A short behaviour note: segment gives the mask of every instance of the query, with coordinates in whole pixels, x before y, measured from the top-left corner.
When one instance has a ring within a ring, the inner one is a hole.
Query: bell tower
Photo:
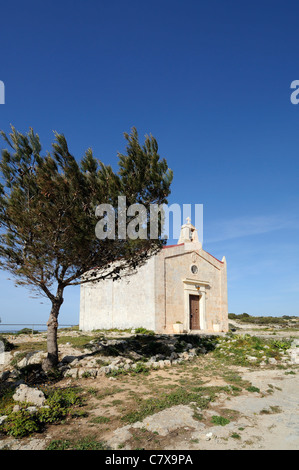
[[[190,217],[187,217],[187,223],[183,225],[182,224],[180,235],[180,237],[178,241],[178,245],[184,243],[187,249],[191,249],[192,250],[197,249],[201,249],[203,245],[199,242],[197,230],[191,223],[191,221]]]

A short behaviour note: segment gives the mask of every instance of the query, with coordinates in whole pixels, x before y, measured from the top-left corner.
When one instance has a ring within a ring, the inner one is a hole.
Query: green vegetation
[[[241,439],[241,436],[238,434],[234,432],[234,433],[231,434],[231,437],[235,439]]]
[[[143,420],[145,417],[153,414],[173,406],[178,405],[193,403],[199,408],[203,409],[207,408],[208,404],[215,399],[217,393],[224,390],[229,392],[231,390],[227,387],[199,387],[192,390],[180,387],[170,392],[162,392],[159,397],[150,398],[143,400],[137,397],[136,398],[136,408],[138,408],[122,417],[122,420],[128,423],[132,423]],[[200,419],[199,414],[196,419]]]
[[[236,418],[236,410],[214,409],[215,416],[206,418],[204,411],[222,392],[229,398],[244,393],[253,392],[260,393],[260,389],[241,377],[236,365],[258,367],[262,360],[264,365],[272,358],[279,360],[291,345],[291,340],[230,333],[222,336],[175,335],[177,352],[189,350],[192,346],[192,355],[196,351],[198,356],[163,371],[151,371],[144,362],[154,354],[168,355],[173,351],[175,343],[166,339],[160,335],[152,335],[147,332],[134,335],[126,339],[127,343],[114,341],[112,345],[104,345],[104,351],[107,356],[114,356],[133,357],[135,369],[126,370],[123,366],[107,375],[118,378],[106,387],[102,381],[81,381],[82,388],[76,387],[59,388],[56,384],[61,377],[52,375],[53,381],[43,386],[50,379],[50,375],[44,375],[39,364],[31,364],[18,371],[25,382],[41,389],[46,397],[46,406],[34,410],[28,408],[30,404],[20,403],[17,411],[12,411],[16,404],[12,398],[14,388],[0,389],[0,416],[6,414],[7,418],[0,427],[0,433],[20,438],[44,431],[50,424],[65,424],[67,429],[72,420],[88,416],[87,410],[98,410],[81,423],[88,431],[92,428],[94,433],[92,437],[84,440],[73,440],[74,434],[59,432],[59,435],[69,439],[53,440],[47,450],[82,450],[105,449],[106,444],[102,440],[103,432],[108,429],[114,429],[121,419],[125,424],[132,424],[156,413],[176,405],[190,405],[193,412],[193,418],[200,421],[208,419],[210,425],[224,426]],[[93,347],[95,341],[104,338],[100,333],[90,336],[84,334],[74,337],[63,334],[59,339],[62,344],[68,342],[79,348]],[[35,347],[36,342],[16,344],[17,355],[14,356],[15,365],[31,350]],[[102,356],[103,351],[92,351],[88,354],[102,366],[108,364]],[[260,414],[278,413],[279,409],[274,407],[264,408]],[[216,377],[220,380],[220,386],[209,384],[209,380]],[[267,394],[278,388],[268,383]],[[230,437],[240,439],[239,434],[233,433]],[[287,370],[285,374],[294,374],[294,370]],[[90,377],[89,371],[82,377]],[[104,410],[109,409],[108,417]],[[144,439],[142,445],[148,446]]]
[[[250,392],[258,392],[259,394],[260,390],[260,389],[254,386],[249,386],[246,390]]]
[[[106,443],[102,442],[103,441],[98,442],[93,439],[89,438],[85,438],[77,441],[66,440],[68,439],[62,440],[54,440],[47,446],[46,450],[110,450]]]
[[[89,348],[92,346],[91,341],[94,340],[99,340],[99,337],[97,336],[79,335],[81,336],[70,336],[66,335],[68,336],[58,336],[58,345],[63,344],[70,343],[74,348],[78,348],[82,349]]]
[[[110,418],[103,416],[96,416],[91,419],[91,422],[95,424],[105,424],[109,422],[110,420]]]
[[[18,285],[33,287],[38,295],[46,296],[51,303],[50,318],[48,322],[47,350],[48,354],[43,366],[46,371],[58,365],[57,321],[64,296],[64,288],[81,284],[84,273],[89,272],[93,281],[105,279],[109,273],[109,279],[117,280],[129,269],[136,268],[162,248],[166,242],[161,236],[161,228],[158,229],[157,237],[149,237],[134,239],[127,239],[122,243],[111,241],[107,246],[107,240],[95,235],[97,216],[94,209],[98,203],[114,203],[120,193],[132,202],[138,200],[148,211],[151,203],[162,204],[166,203],[174,173],[169,169],[165,158],[159,159],[157,140],[151,135],[145,137],[144,144],[140,144],[137,130],[134,126],[130,134],[124,134],[127,143],[125,155],[118,153],[118,171],[114,172],[110,165],[106,165],[94,157],[92,149],[88,148],[80,160],[71,155],[65,136],[54,131],[55,138],[50,151],[43,152],[39,136],[31,129],[24,135],[12,126],[10,135],[0,132],[7,147],[2,149],[0,163],[0,208],[0,249],[1,267],[11,273]],[[101,266],[103,271],[93,270],[94,266]]]
[[[218,343],[214,352],[214,356],[226,362],[236,365],[249,366],[259,365],[263,361],[268,362],[269,358],[275,358],[276,360],[280,360],[283,354],[291,345],[291,341],[289,340],[280,341],[276,340],[258,337],[247,334],[239,335],[241,334],[228,334],[226,337],[218,338]]]
[[[155,335],[155,332],[151,330],[147,330],[146,328],[140,327],[138,328],[136,328],[135,331],[136,334],[142,334],[151,335]]]
[[[222,416],[214,415],[213,417],[212,415],[211,422],[215,425],[217,425],[224,426],[230,423],[230,420]]]
[[[228,318],[232,320],[236,320],[242,323],[252,323],[258,325],[270,325],[288,326],[290,320],[299,320],[299,318],[295,316],[284,316],[280,317],[266,316],[252,316],[246,313],[239,314],[229,313]]]
[[[12,436],[16,438],[21,438],[32,434],[41,431],[41,423],[37,417],[37,415],[23,409],[16,412],[12,412],[5,421],[0,427],[0,430],[2,430],[7,434]]]
[[[107,397],[111,396],[111,397],[120,392],[122,392],[122,389],[116,386],[115,386],[111,388],[106,388],[100,391],[100,392],[96,389],[95,388],[91,388],[87,390],[88,392],[89,393],[99,400],[102,400]]]
[[[22,334],[26,335],[37,334],[40,332],[38,330],[34,330],[30,328],[24,328],[20,330],[15,334],[18,335],[24,335]]]
[[[33,341],[35,342],[29,341],[25,341],[27,342],[22,342],[15,344],[13,349],[14,349],[20,353],[23,354],[23,358],[28,353],[40,351],[46,351],[46,341]]]
[[[70,387],[65,389],[43,390],[45,394],[46,398],[45,406],[35,410],[34,412],[27,410],[29,403],[19,403],[19,411],[13,411],[15,403],[12,398],[13,391],[9,389],[2,392],[0,404],[0,414],[4,414],[8,417],[0,426],[0,431],[5,434],[10,435],[16,438],[21,438],[43,430],[46,424],[55,423],[61,423],[67,416],[75,417],[74,408],[82,406],[83,402],[78,390]]]

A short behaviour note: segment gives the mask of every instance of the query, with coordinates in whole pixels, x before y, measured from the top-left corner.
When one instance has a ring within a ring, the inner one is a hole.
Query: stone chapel
[[[79,328],[84,331],[89,331],[97,329],[128,329],[142,327],[160,334],[228,332],[227,273],[227,268],[225,256],[220,261],[204,250],[199,240],[196,229],[187,218],[187,223],[182,226],[179,240],[177,245],[166,246],[156,255],[151,258],[132,275],[123,278],[117,281],[105,280],[98,283],[90,283],[82,284],[80,288],[80,317]]]

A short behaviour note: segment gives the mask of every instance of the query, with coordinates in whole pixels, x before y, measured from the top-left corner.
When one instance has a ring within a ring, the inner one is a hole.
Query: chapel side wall
[[[155,274],[154,278],[155,290],[155,317],[156,333],[165,333],[164,324],[164,308],[165,304],[164,299],[164,258],[163,249],[155,258]]]
[[[155,331],[155,296],[154,273],[154,260],[152,257],[146,264],[138,269],[137,273],[129,276],[125,276],[117,281],[108,280],[102,281],[96,284],[88,283],[81,286],[80,313],[80,322],[79,326],[81,330],[90,331],[96,329],[109,329],[113,328],[124,329],[142,327]]]
[[[221,270],[221,331],[227,331],[229,330],[228,323],[228,303],[227,282],[227,264],[225,258],[223,260],[223,266]]]
[[[218,260],[216,260],[210,255],[206,252],[203,251],[201,264],[202,268],[201,272],[204,279],[209,282],[209,286],[206,289],[206,329],[211,332],[220,329],[221,319],[222,318],[221,311],[221,305],[222,301],[221,296],[221,276],[222,266]]]
[[[155,275],[155,260],[153,256],[143,266],[139,267],[137,273],[115,282],[114,291],[113,321],[116,328],[134,328],[143,327],[147,329],[155,331],[155,285],[154,281]]]
[[[106,280],[101,283],[88,283],[81,285],[80,298],[80,316],[79,329],[85,331],[91,331],[95,329],[107,329],[112,328],[113,320],[113,288],[111,280]]]
[[[206,300],[206,307],[207,329],[211,331],[228,331],[228,318],[227,295],[227,285],[226,262],[224,257],[224,263],[217,260],[212,274],[210,287],[207,291]],[[204,252],[206,260],[214,264],[214,258],[208,253]]]

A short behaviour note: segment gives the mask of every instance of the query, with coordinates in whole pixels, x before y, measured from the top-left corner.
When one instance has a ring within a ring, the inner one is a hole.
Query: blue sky
[[[117,152],[125,149],[123,134],[136,125],[141,141],[145,134],[152,133],[158,141],[160,156],[166,158],[175,175],[169,203],[204,204],[204,249],[221,259],[225,254],[228,265],[229,312],[247,312],[254,315],[299,315],[299,276],[297,265],[299,258],[299,180],[299,106],[291,103],[291,81],[299,79],[298,24],[299,5],[297,1],[255,0],[249,2],[232,0],[186,1],[171,0],[137,1],[65,0],[23,1],[1,4],[0,42],[1,46],[0,78],[5,84],[5,105],[0,105],[0,128],[9,133],[11,124],[24,133],[31,127],[39,134],[45,151],[50,149],[54,130],[65,134],[73,154],[80,159],[87,147],[93,147],[95,156],[117,168]],[[44,299],[31,299],[28,290],[15,287],[6,272],[0,275],[1,306],[0,315],[3,323],[46,323],[50,304]],[[78,324],[79,311],[79,288],[66,292],[60,323]]]

